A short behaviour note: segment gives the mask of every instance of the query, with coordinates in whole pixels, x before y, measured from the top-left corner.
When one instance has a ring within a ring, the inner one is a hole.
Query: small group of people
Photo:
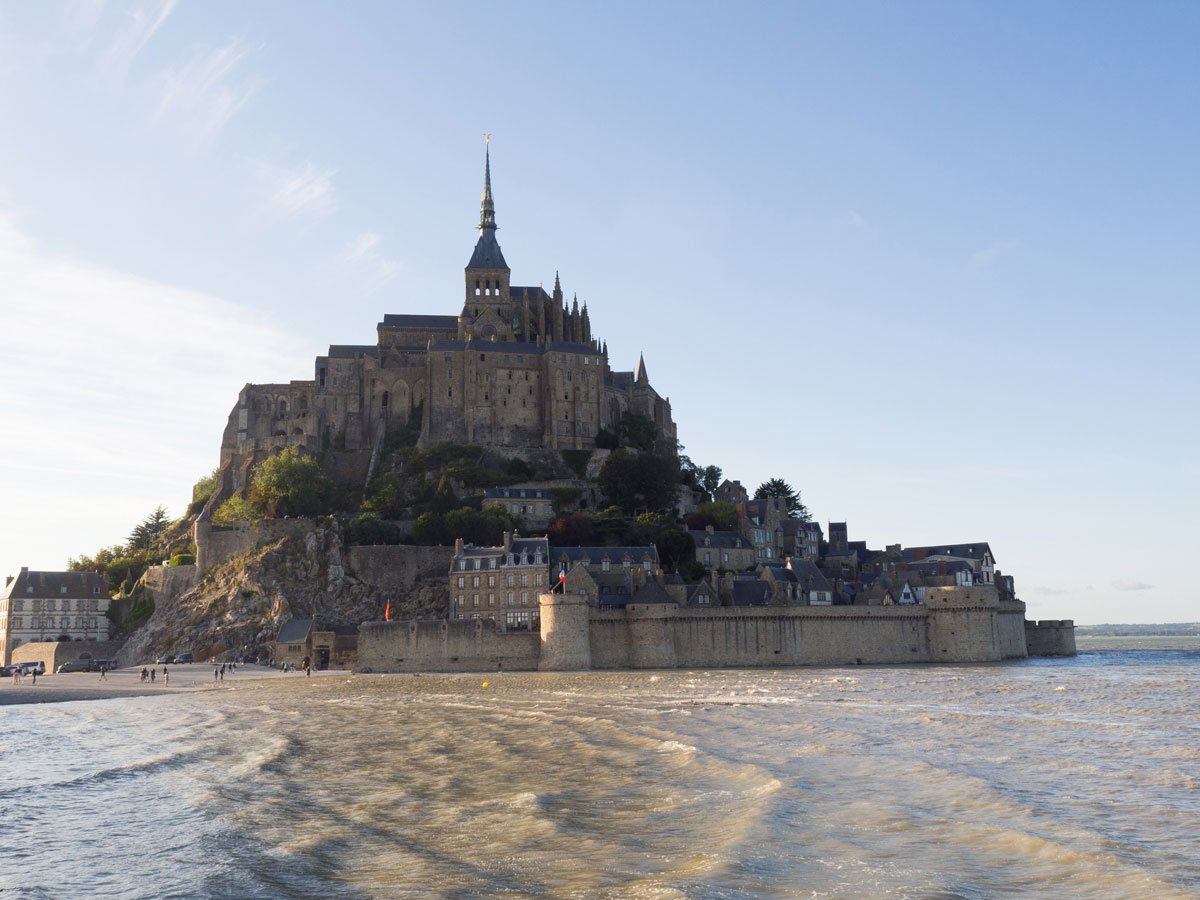
[[[227,668],[231,675],[236,666],[236,663],[222,663],[219,668],[214,665],[214,680],[223,680],[225,676]]]
[[[23,684],[25,679],[26,671],[22,666],[18,665],[13,669],[13,678],[14,684],[19,685]],[[29,671],[33,684],[36,684],[37,676],[38,673],[36,668],[31,668]]]
[[[140,681],[145,683],[148,679],[151,683],[155,683],[157,670],[155,667],[143,667],[140,674]],[[162,669],[163,685],[169,684],[169,669],[164,665]],[[101,670],[101,679],[106,681],[104,669]]]

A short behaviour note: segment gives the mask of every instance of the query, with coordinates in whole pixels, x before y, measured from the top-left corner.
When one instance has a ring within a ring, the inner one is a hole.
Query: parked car
[[[170,654],[164,654],[157,657],[155,661],[157,665],[175,664],[177,661],[175,656]]]
[[[40,675],[45,674],[46,669],[43,661],[40,660],[31,662],[23,662],[17,664],[26,675],[35,673]]]
[[[106,671],[111,671],[119,667],[116,660],[108,659],[97,659],[93,661],[92,669],[97,670],[103,669]]]
[[[76,672],[87,672],[93,670],[93,660],[89,659],[76,659],[61,664],[56,670],[56,674],[60,674]]]
[[[180,664],[194,663],[194,658],[192,653],[182,653],[176,658],[175,662]]]
[[[15,674],[19,667],[18,665],[14,664],[15,665],[0,666],[0,677],[10,677]]]

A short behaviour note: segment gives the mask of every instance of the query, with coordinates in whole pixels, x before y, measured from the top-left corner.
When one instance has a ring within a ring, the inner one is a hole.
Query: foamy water
[[[989,666],[453,676],[353,676],[261,682],[204,694],[0,708],[0,897],[222,898],[546,897],[551,898],[1192,898],[1200,896],[1200,653],[1193,651],[1086,652],[1076,659]]]

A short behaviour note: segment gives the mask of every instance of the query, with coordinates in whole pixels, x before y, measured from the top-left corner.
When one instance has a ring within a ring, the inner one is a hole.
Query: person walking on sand
[[[32,685],[36,685],[38,671],[36,667],[31,670],[32,680]]]
[[[219,677],[219,670],[215,665],[214,667],[214,681],[217,681]]]
[[[156,668],[150,668],[150,679],[151,683],[155,683],[156,673]]]
[[[164,680],[164,686],[169,685],[169,672],[166,666],[164,666],[164,670],[163,674]]]
[[[102,665],[100,669],[99,681],[106,681],[106,675],[107,667]]]

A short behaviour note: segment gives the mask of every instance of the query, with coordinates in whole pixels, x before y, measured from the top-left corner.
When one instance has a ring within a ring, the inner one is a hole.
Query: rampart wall
[[[559,594],[542,594],[542,634],[497,632],[490,621],[373,623],[360,628],[359,662],[375,671],[480,671],[528,669],[727,667],[989,662],[1026,657],[1024,603],[999,601],[994,586],[938,589],[933,606],[763,607],[681,608],[675,604],[631,604],[623,610],[601,610],[586,606],[582,594],[574,604]],[[1050,629],[1039,628],[1036,634],[1047,636],[1040,646],[1049,646]],[[1056,623],[1060,632],[1073,628],[1070,623]],[[1053,646],[1066,647],[1064,637]]]
[[[62,642],[31,642],[19,645],[12,652],[11,663],[42,661],[47,673],[52,673],[63,663],[80,658],[103,659],[114,659],[124,643],[120,641],[66,641]]]
[[[403,672],[426,671],[459,672],[509,670],[537,670],[542,639],[538,632],[498,632],[492,620],[408,620],[410,621],[365,623],[359,628],[358,669],[379,672]]]
[[[1075,656],[1076,650],[1073,620],[1040,620],[1024,622],[1025,635],[1029,656]]]

